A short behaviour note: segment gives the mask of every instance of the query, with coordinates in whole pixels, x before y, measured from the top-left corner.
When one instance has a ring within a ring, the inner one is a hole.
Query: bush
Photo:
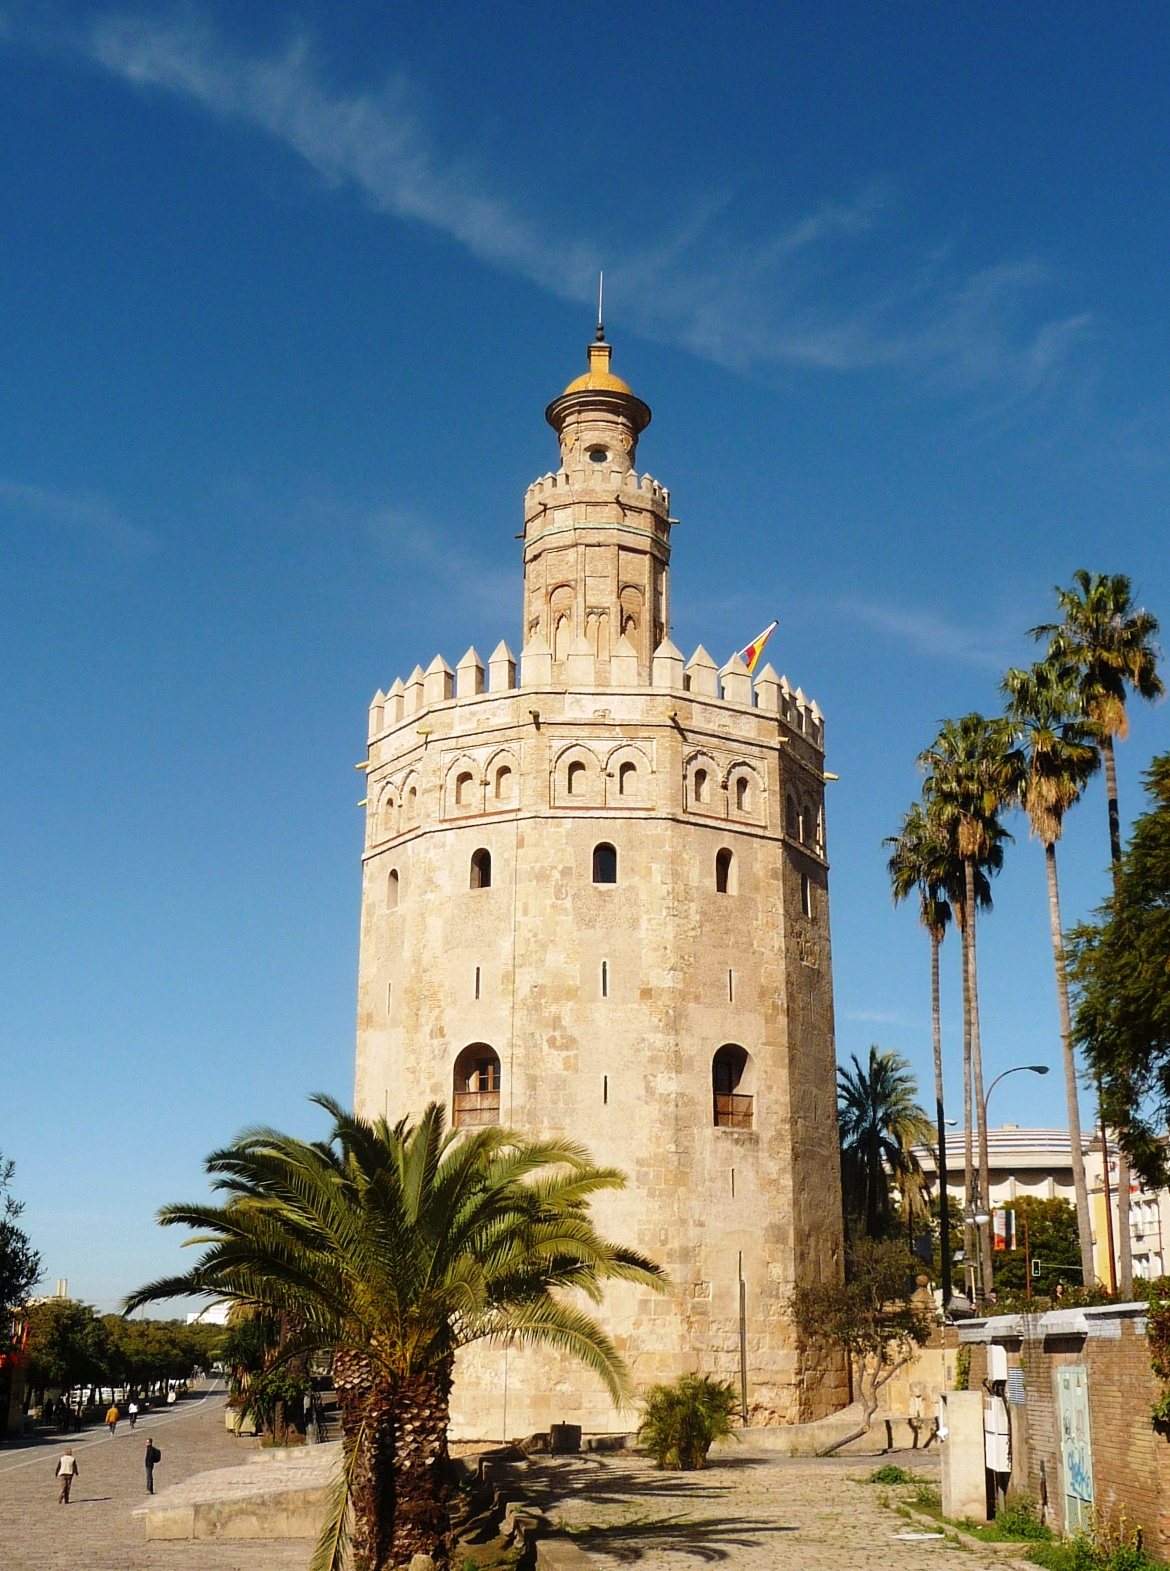
[[[706,1376],[684,1375],[670,1385],[652,1387],[645,1400],[645,1412],[638,1431],[638,1439],[654,1458],[659,1468],[678,1470],[696,1470],[704,1467],[709,1449],[714,1441],[731,1433],[731,1416],[737,1404],[733,1386],[714,1381]]]
[[[888,1485],[914,1483],[915,1479],[913,1474],[894,1464],[886,1464],[874,1471],[870,1476],[869,1483]]]
[[[1041,1540],[1052,1539],[1051,1530],[1039,1520],[1035,1502],[1027,1496],[1017,1496],[1003,1505],[996,1513],[994,1525],[1005,1538],[1021,1540]]]
[[[913,1503],[922,1509],[933,1511],[941,1509],[941,1496],[939,1490],[932,1484],[925,1480],[920,1480],[917,1484]]]

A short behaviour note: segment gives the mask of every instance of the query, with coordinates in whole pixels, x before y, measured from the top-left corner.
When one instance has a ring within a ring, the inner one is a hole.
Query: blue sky
[[[1169,620],[1170,320],[1164,270],[1170,247],[1170,16],[1155,6],[832,5],[620,7],[266,5],[0,7],[0,1051],[0,1146],[12,1156],[48,1277],[103,1305],[180,1258],[150,1219],[159,1203],[200,1193],[202,1154],[252,1120],[315,1132],[308,1091],[351,1092],[365,709],[372,692],[418,662],[519,640],[518,526],[523,488],[556,458],[542,408],[582,366],[597,270],[604,265],[615,367],[655,409],[639,461],[673,490],[673,637],[688,654],[700,640],[720,659],[778,616],[770,656],[827,714],[836,998],[842,1056],[879,1041],[929,1070],[928,953],[911,911],[890,909],[881,844],[918,788],[913,761],[944,716],[996,705],[999,672],[1029,657],[1025,628],[1050,616],[1052,586],[1078,567],[1131,573],[1143,603]],[[980,940],[987,1070],[1059,1057],[1041,852],[1020,827]],[[1061,855],[1067,918],[1102,898],[1108,841],[1100,786],[1072,817]],[[1123,816],[1139,809],[1139,770],[1170,741],[1168,709],[1138,711],[1120,759]],[[1060,1076],[1015,1078],[998,1093],[992,1121],[1063,1122]],[[957,1088],[957,951],[945,957],[948,1062]]]

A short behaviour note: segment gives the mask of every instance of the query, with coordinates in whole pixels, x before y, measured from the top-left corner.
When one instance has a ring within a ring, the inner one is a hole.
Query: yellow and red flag
[[[743,661],[749,672],[753,674],[765,645],[778,624],[775,619],[767,628],[739,652],[739,658]]]

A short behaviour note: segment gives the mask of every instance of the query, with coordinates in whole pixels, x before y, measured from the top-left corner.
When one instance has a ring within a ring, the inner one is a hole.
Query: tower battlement
[[[630,1284],[613,1284],[599,1313],[639,1387],[695,1370],[746,1384],[752,1423],[804,1422],[845,1402],[844,1368],[800,1343],[787,1311],[794,1284],[839,1279],[842,1260],[825,815],[824,722],[818,705],[768,665],[753,675],[736,654],[720,666],[701,644],[687,659],[669,639],[670,492],[634,463],[652,412],[610,368],[610,346],[591,344],[588,368],[545,411],[560,445],[560,463],[524,495],[524,595],[520,656],[501,640],[486,661],[471,647],[453,668],[440,654],[376,694],[369,711],[355,1103],[360,1113],[399,1119],[441,1100],[459,1128],[504,1123],[535,1139],[570,1137],[629,1180],[594,1203],[600,1229],[661,1262],[672,1282],[669,1298],[651,1298]],[[575,1421],[592,1432],[629,1430],[634,1415],[615,1411],[597,1378],[552,1351],[481,1347],[459,1354],[452,1403],[453,1435],[496,1440]]]

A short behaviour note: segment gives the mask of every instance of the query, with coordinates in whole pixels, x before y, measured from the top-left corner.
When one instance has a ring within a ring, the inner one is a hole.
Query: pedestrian
[[[116,1405],[111,1404],[105,1417],[105,1422],[109,1430],[111,1436],[115,1436],[117,1424],[121,1415]]]
[[[78,1474],[79,1470],[77,1462],[71,1449],[67,1447],[58,1462],[55,1476],[61,1479],[61,1488],[59,1496],[59,1503],[70,1504],[70,1492],[73,1480]]]
[[[132,1431],[136,1427],[136,1423],[139,1412],[139,1408],[136,1400],[130,1400],[128,1407],[129,1425]]]
[[[161,1459],[161,1453],[154,1445],[152,1438],[148,1438],[145,1453],[146,1487],[149,1494],[154,1494],[154,1467]]]
[[[167,1404],[173,1406],[176,1402],[177,1398],[175,1389],[173,1387],[168,1390],[167,1399]]]

